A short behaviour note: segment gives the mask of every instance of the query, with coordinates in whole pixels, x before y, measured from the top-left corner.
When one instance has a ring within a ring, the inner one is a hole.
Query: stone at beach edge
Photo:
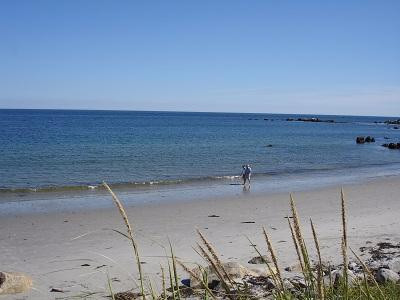
[[[265,264],[265,262],[270,263],[271,261],[268,256],[264,255],[262,257],[258,256],[254,257],[247,262],[250,264]]]
[[[13,294],[21,293],[24,292],[28,291],[32,286],[32,279],[28,276],[22,273],[10,272],[0,272],[0,295]]]
[[[254,269],[249,269],[236,262],[228,262],[223,264],[223,266],[230,277],[234,281],[240,282],[245,276],[255,276],[253,277],[262,276],[267,276],[271,275],[267,271],[263,269],[262,271]],[[207,279],[209,283],[216,281],[220,281],[219,278],[212,267],[209,266],[204,268],[206,272],[208,277]],[[201,284],[197,279],[192,276],[190,278],[190,287],[199,287]],[[197,277],[202,278],[203,275],[198,267],[191,269]],[[276,269],[271,266],[273,272],[276,273]]]
[[[385,283],[389,282],[396,283],[400,280],[400,276],[395,272],[389,269],[388,269],[383,268],[379,269],[375,276],[375,278],[378,283]]]

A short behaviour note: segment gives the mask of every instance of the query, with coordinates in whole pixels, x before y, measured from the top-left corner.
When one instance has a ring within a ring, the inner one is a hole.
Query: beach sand
[[[0,296],[0,299],[67,299],[71,296],[92,294],[92,299],[98,299],[108,293],[107,274],[111,279],[114,291],[124,291],[136,286],[136,267],[129,241],[111,229],[116,229],[125,232],[125,227],[117,209],[98,209],[81,211],[7,215],[0,218],[0,265],[2,271],[15,271],[27,273],[33,278],[34,288],[29,293],[12,296]],[[289,189],[286,193],[258,195],[243,193],[238,197],[220,197],[216,199],[199,199],[195,201],[167,202],[163,204],[144,204],[125,207],[137,237],[145,272],[159,289],[157,278],[160,272],[160,264],[166,265],[165,248],[170,238],[175,254],[183,261],[204,263],[193,249],[197,242],[196,228],[200,229],[215,246],[225,261],[237,261],[248,267],[247,261],[257,255],[250,246],[246,235],[264,252],[266,248],[261,229],[264,225],[270,234],[280,260],[281,267],[292,265],[296,260],[286,217],[289,213]],[[388,239],[395,241],[400,241],[400,177],[388,177],[357,184],[343,185],[347,203],[349,246],[357,250],[368,241],[374,243]],[[340,261],[340,238],[341,234],[340,211],[340,185],[293,193],[301,217],[307,242],[310,246],[310,254],[314,256],[308,218],[312,218],[319,235],[323,260]],[[49,292],[53,288],[64,292]],[[182,278],[188,276],[181,270]]]

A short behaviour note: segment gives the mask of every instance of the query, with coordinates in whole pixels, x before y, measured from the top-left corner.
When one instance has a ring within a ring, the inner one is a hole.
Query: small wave
[[[160,186],[169,186],[185,184],[194,184],[212,182],[234,181],[240,179],[241,175],[218,175],[214,176],[210,176],[196,177],[181,179],[157,180],[125,182],[109,182],[110,187],[117,189],[153,188]],[[16,188],[0,187],[0,194],[7,193],[18,193],[22,194],[29,193],[35,193],[81,191],[95,191],[103,189],[101,183],[89,183],[84,185],[62,186],[52,186],[30,187]],[[260,173],[252,173],[255,178],[266,176],[281,176],[287,174],[293,175],[294,174],[302,174],[319,172],[340,171],[364,168],[375,168],[391,166],[395,167],[400,165],[400,161],[399,163],[381,164],[372,164],[361,166],[349,166],[309,168],[292,170],[294,169],[272,170],[268,172]]]

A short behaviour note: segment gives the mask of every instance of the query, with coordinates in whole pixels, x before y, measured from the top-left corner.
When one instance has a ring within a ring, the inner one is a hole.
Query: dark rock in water
[[[400,119],[396,120],[387,120],[384,122],[385,124],[394,125],[400,125]]]
[[[264,147],[272,147],[274,145],[271,144],[269,144]]]
[[[314,118],[298,118],[297,121],[308,122],[323,122],[318,118],[312,117]]]
[[[379,283],[386,283],[390,282],[395,283],[399,281],[400,280],[400,276],[395,272],[389,269],[386,269],[383,268],[379,269],[375,276],[376,281]]]
[[[390,149],[400,149],[400,143],[384,143],[386,144],[382,144],[382,146]]]
[[[375,142],[375,139],[373,137],[369,136],[368,135],[365,139],[365,142],[369,143],[374,142]]]
[[[356,138],[356,143],[359,144],[364,144],[365,142],[365,138],[362,136],[360,136]]]
[[[286,121],[291,121],[308,122],[313,122],[318,123],[322,122],[329,123],[336,123],[336,121],[331,119],[327,120],[322,120],[316,117],[313,117],[309,118],[299,118],[295,119],[291,118],[287,118]]]
[[[396,126],[394,127],[392,128],[394,129],[398,129],[400,128]]]
[[[390,139],[390,138],[385,136],[384,139]]]
[[[375,138],[370,136],[365,137],[363,136],[359,136],[356,138],[356,142],[357,144],[361,144],[375,142]]]

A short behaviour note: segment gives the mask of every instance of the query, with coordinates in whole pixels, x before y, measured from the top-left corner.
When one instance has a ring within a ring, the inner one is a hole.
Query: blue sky
[[[0,1],[0,108],[46,108],[203,111],[349,114],[364,115],[400,115],[400,1],[259,1],[67,1]]]

